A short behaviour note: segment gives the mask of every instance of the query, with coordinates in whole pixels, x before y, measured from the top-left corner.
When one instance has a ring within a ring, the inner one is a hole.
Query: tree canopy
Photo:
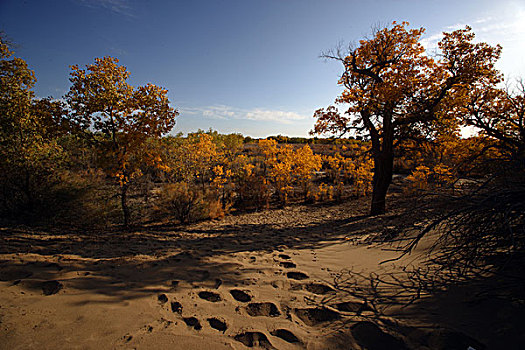
[[[119,179],[121,191],[121,202],[126,226],[129,220],[129,213],[126,202],[126,196],[129,181],[139,173],[139,167],[134,162],[138,152],[142,150],[145,140],[149,137],[159,137],[167,133],[173,128],[178,112],[170,104],[167,94],[167,90],[152,84],[148,84],[134,88],[126,82],[130,75],[125,66],[118,65],[119,59],[111,57],[95,58],[95,63],[82,69],[76,65],[71,66],[72,70],[70,80],[72,85],[66,98],[71,110],[71,117],[74,122],[80,125],[85,129],[101,134],[105,137],[101,143],[105,144],[104,155],[107,161],[105,168],[109,174]],[[149,157],[153,163],[156,157]]]
[[[44,191],[56,166],[60,163],[62,156],[60,147],[53,136],[58,130],[57,126],[64,113],[62,104],[45,99],[35,99],[33,88],[36,81],[34,73],[22,58],[15,57],[4,37],[0,36],[0,170],[2,174],[1,185],[2,189],[0,211],[10,215],[15,212],[31,213],[40,192]]]
[[[394,22],[392,26],[375,30],[371,38],[361,40],[358,46],[344,51],[340,49],[326,53],[324,57],[340,61],[344,67],[339,83],[344,89],[341,95],[335,100],[336,104],[345,105],[347,110],[342,114],[333,106],[317,110],[313,116],[317,119],[312,134],[331,133],[343,134],[353,131],[367,136],[371,141],[371,150],[374,163],[373,195],[371,207],[371,215],[384,213],[386,195],[392,179],[395,147],[400,140],[432,137],[439,133],[456,133],[460,124],[454,109],[472,89],[483,84],[496,84],[501,78],[493,66],[502,51],[499,46],[493,47],[485,43],[473,43],[474,35],[469,27],[444,34],[443,38],[438,44],[440,51],[436,58],[428,55],[421,43],[424,28],[409,29],[407,21],[400,24]]]

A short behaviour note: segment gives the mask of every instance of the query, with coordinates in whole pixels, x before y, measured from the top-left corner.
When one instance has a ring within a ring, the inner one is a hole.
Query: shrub
[[[178,183],[168,184],[163,187],[157,202],[157,210],[162,215],[173,217],[182,223],[187,223],[201,219],[204,215],[204,202],[202,193],[194,186],[189,185],[187,182],[176,182]]]

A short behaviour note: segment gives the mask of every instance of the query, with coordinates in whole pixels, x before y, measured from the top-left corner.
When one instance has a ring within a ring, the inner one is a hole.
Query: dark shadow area
[[[525,256],[515,256],[512,264],[497,272],[474,271],[468,276],[459,276],[451,271],[443,271],[436,266],[398,269],[394,272],[379,275],[374,273],[365,274],[347,270],[339,272],[331,283],[336,292],[310,299],[309,304],[316,307],[336,310],[342,315],[344,320],[338,329],[344,332],[350,331],[353,337],[360,345],[370,349],[418,349],[422,346],[431,349],[466,349],[470,346],[475,349],[514,349],[525,343],[525,326],[522,321],[525,316],[525,273],[521,268],[525,262]],[[378,342],[372,339],[383,339]]]
[[[74,272],[78,275],[74,278],[68,277],[66,286],[115,297],[116,301],[171,290],[173,281],[183,281],[192,284],[210,280],[232,285],[242,285],[244,281],[238,264],[209,262],[215,256],[243,252],[270,252],[286,249],[312,249],[335,244],[368,234],[372,237],[383,237],[385,232],[402,223],[409,225],[411,221],[403,214],[409,202],[399,202],[399,208],[386,215],[374,217],[365,215],[367,208],[363,205],[367,198],[331,206],[301,206],[290,209],[271,210],[252,217],[248,214],[228,218],[220,222],[205,222],[189,226],[152,225],[131,230],[72,231],[52,232],[12,228],[1,229],[0,253],[5,257],[0,263],[0,279],[19,283],[22,288],[40,290],[41,281],[60,280],[62,276]],[[165,288],[151,287],[165,284]]]
[[[41,292],[41,283],[50,280],[64,280],[65,290],[69,287],[114,297],[116,302],[144,295],[169,291],[180,281],[194,284],[210,280],[232,285],[242,285],[244,281],[238,264],[226,262],[222,263],[209,263],[209,259],[215,256],[241,252],[270,252],[285,249],[300,249],[317,248],[339,242],[344,237],[365,231],[380,229],[383,221],[360,214],[346,218],[328,218],[320,222],[302,223],[298,225],[296,221],[288,218],[279,224],[257,223],[252,224],[238,222],[246,219],[241,216],[232,218],[233,223],[209,222],[186,226],[171,226],[163,225],[144,227],[130,231],[111,230],[86,232],[77,231],[58,233],[12,228],[1,229],[0,252],[4,257],[0,262],[0,280],[13,282],[25,289]],[[277,215],[287,215],[281,209]],[[317,208],[321,211],[327,208]]]

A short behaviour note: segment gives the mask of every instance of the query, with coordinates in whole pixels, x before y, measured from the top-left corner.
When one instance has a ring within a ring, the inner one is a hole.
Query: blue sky
[[[36,74],[38,80],[35,90],[38,96],[62,97],[69,88],[69,65],[76,64],[84,66],[105,55],[118,57],[131,73],[130,83],[136,86],[150,82],[168,88],[171,103],[182,113],[173,132],[185,132],[212,128],[223,133],[237,132],[256,137],[279,134],[305,137],[314,124],[313,112],[332,103],[341,90],[337,83],[341,68],[337,62],[327,62],[319,58],[320,53],[335,46],[340,42],[356,42],[371,32],[371,26],[406,20],[414,27],[426,27],[424,42],[430,50],[439,39],[440,32],[453,30],[468,24],[472,26],[479,40],[503,45],[503,54],[498,67],[509,77],[525,77],[525,1],[454,1],[378,0],[364,1],[318,0],[218,0],[214,1],[96,0],[0,0],[0,28],[15,44],[16,55],[25,59]]]

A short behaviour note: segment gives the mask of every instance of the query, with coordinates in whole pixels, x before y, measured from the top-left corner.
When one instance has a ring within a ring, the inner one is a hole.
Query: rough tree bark
[[[123,183],[121,186],[121,205],[123,213],[124,227],[128,227],[129,224],[130,214],[129,208],[127,204],[128,183]]]

